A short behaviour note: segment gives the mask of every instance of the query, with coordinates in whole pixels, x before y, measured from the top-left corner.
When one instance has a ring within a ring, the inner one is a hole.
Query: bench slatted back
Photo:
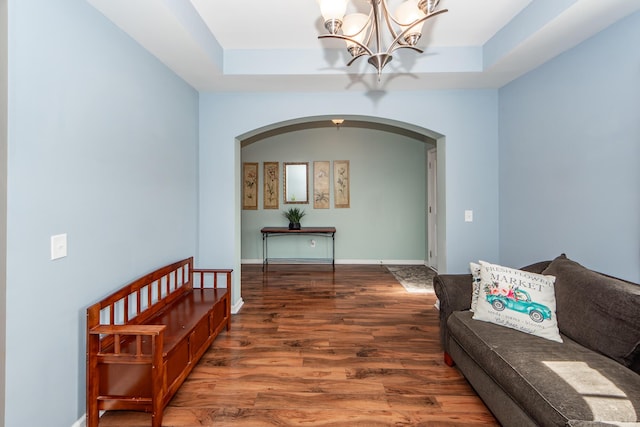
[[[91,329],[99,325],[120,325],[124,324],[137,325],[143,324],[170,303],[193,289],[192,275],[193,271],[193,256],[158,269],[139,278],[89,307],[87,311],[87,328]],[[106,342],[102,345],[111,344]]]

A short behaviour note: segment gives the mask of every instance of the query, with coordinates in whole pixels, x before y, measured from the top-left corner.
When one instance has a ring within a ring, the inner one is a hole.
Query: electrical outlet
[[[315,248],[316,246],[316,242],[315,240],[311,240],[310,242],[310,246],[311,248]]]

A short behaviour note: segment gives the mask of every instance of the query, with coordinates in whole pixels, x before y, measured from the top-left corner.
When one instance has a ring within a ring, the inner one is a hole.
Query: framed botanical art
[[[350,181],[349,160],[337,160],[333,162],[333,172],[334,194],[334,208],[350,208]]]
[[[263,162],[263,177],[264,181],[263,194],[263,209],[279,209],[279,162]]]
[[[257,210],[258,202],[257,203],[258,195],[258,163],[252,163],[247,162],[243,163],[242,178],[242,209]]]
[[[330,161],[313,161],[313,168],[314,179],[313,184],[313,191],[314,209],[329,209],[330,205]]]

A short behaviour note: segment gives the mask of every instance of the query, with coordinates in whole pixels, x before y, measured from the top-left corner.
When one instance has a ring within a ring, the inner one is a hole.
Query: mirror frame
[[[284,177],[283,181],[284,185],[283,198],[285,204],[309,204],[309,162],[283,162],[283,171]],[[292,174],[288,173],[289,166],[305,166],[305,178],[304,187],[305,191],[304,198],[305,199],[298,197],[294,200],[290,200],[287,190],[287,186],[289,178]]]

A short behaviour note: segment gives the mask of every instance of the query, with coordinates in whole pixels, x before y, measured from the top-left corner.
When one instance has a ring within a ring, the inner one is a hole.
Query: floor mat
[[[433,278],[436,274],[432,269],[422,265],[389,265],[386,266],[389,271],[402,285],[409,293],[433,293]]]

